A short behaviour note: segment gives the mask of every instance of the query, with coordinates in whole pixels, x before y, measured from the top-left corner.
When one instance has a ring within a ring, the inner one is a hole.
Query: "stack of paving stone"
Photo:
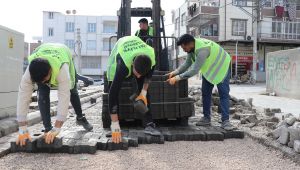
[[[289,147],[294,148],[296,152],[300,153],[300,124],[299,119],[297,119],[294,115],[290,114],[288,114],[283,117],[284,119],[276,125],[276,129],[271,133],[271,136],[275,139],[281,144],[283,145],[287,145]]]
[[[151,97],[151,112],[154,120],[169,119],[176,119],[179,124],[187,126],[188,122],[188,118],[195,114],[194,104],[194,100],[188,97],[188,80],[182,80],[177,83],[173,86],[166,82],[167,78],[168,77],[164,75],[168,72],[162,71],[155,71],[153,75],[151,83],[149,87],[148,92]],[[137,88],[136,83],[134,78],[128,78],[123,82],[121,90],[119,94],[119,116],[121,120],[128,120],[130,119],[141,120],[143,116],[141,113],[139,113],[134,109],[132,101],[129,100],[130,96],[137,92]],[[110,116],[108,112],[108,89],[107,80],[105,80],[104,87],[103,101],[102,114],[103,128],[110,128]]]

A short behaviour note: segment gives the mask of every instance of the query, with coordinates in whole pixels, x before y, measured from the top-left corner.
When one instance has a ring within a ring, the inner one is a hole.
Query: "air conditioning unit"
[[[246,35],[246,40],[250,41],[251,39],[252,41],[252,36],[248,35],[247,37]]]

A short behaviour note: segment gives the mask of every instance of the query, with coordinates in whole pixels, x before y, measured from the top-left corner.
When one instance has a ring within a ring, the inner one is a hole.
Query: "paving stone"
[[[286,123],[291,126],[295,123],[297,119],[295,118],[297,117],[292,116],[290,118],[289,116],[286,120]]]
[[[102,138],[98,139],[97,144],[97,149],[100,150],[107,150],[108,144],[107,144],[109,139],[104,136],[105,137],[100,137]]]
[[[107,143],[107,148],[109,151],[118,150],[128,150],[129,144],[128,145],[128,140],[124,138],[122,138],[122,142],[117,144],[118,143],[114,143],[113,144],[112,139],[109,139]]]
[[[129,137],[136,138],[138,139],[138,143],[141,144],[152,144],[154,143],[159,144],[163,144],[164,142],[164,137],[163,135],[159,136],[154,136],[148,135],[144,133],[144,129],[129,129]]]
[[[295,122],[293,125],[293,127],[298,128],[300,128],[300,122]]]
[[[285,126],[279,126],[281,127],[277,127],[276,129],[272,131],[272,135],[274,139],[278,139],[279,138],[281,134],[281,130],[284,128],[288,128]]]
[[[279,121],[280,121],[278,117],[272,116],[274,117],[269,117],[265,119],[268,123],[269,122],[279,123]]]
[[[295,140],[294,143],[294,148],[295,152],[300,153],[300,140]]]
[[[246,117],[246,120],[250,123],[257,123],[258,119],[257,119],[256,115],[252,114],[254,115],[250,115]]]
[[[277,124],[276,122],[266,122],[266,126],[271,129],[275,129]]]
[[[53,142],[54,143],[49,144],[45,143],[45,138],[41,137],[37,139],[37,148],[61,148],[63,145],[63,141],[61,137],[56,137]]]
[[[296,140],[300,140],[300,129],[296,128],[288,128],[289,134],[289,141],[288,146],[292,148],[293,148],[294,144],[295,139]]]
[[[289,141],[289,133],[288,128],[282,128],[281,132],[280,130],[281,134],[280,132],[280,137],[277,139],[279,143],[284,144],[282,145],[287,145]]]
[[[205,141],[206,139],[206,134],[202,131],[196,128],[188,127],[169,127],[171,128],[166,128],[162,130],[162,132],[164,136],[166,141]]]
[[[199,126],[198,128],[203,131],[206,135],[207,142],[208,141],[223,141],[224,139],[224,134],[221,132],[215,129],[215,127],[210,127],[212,126],[207,127],[203,127]]]
[[[223,129],[220,127],[214,127],[217,131],[222,132],[224,135],[224,139],[230,139],[234,138],[239,139],[243,139],[245,136],[244,132],[240,130],[227,131]]]
[[[76,145],[75,143],[73,152],[74,154],[87,153],[92,154],[96,153],[97,149],[97,141],[95,140],[91,140],[85,139],[87,140],[82,140],[76,141]]]
[[[138,138],[128,137],[124,137],[128,142],[128,146],[131,147],[138,147]]]
[[[281,113],[281,109],[279,108],[273,108],[272,107],[271,112],[276,113]]]
[[[32,141],[26,140],[26,145],[24,146],[17,145],[15,141],[11,142],[11,146],[10,151],[13,153],[18,152],[22,152],[33,153],[37,152],[37,150],[36,145],[37,141],[36,139],[32,139]]]

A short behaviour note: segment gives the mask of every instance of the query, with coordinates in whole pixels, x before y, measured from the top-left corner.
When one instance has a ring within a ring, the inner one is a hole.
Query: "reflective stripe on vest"
[[[230,61],[230,57],[228,54],[221,46],[214,42],[209,40],[200,38],[201,39],[196,39],[195,44],[195,48],[196,54],[194,54],[194,57],[197,57],[199,49],[206,47],[210,47],[210,52],[211,50],[210,56],[208,56],[200,70],[200,71],[207,80],[211,83],[215,85],[216,85],[223,81],[228,72]]]

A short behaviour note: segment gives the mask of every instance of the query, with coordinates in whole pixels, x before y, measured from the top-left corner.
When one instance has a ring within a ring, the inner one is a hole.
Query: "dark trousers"
[[[218,91],[220,98],[220,104],[222,115],[222,121],[230,120],[229,119],[229,102],[230,98],[229,93],[230,89],[229,85],[230,77],[230,71],[228,71],[227,75],[223,81],[217,85]],[[212,92],[214,85],[212,84],[203,77],[202,86],[202,93],[203,107],[203,111],[204,117],[208,118],[209,120],[211,117],[211,104]]]
[[[40,111],[44,127],[46,132],[50,131],[53,127],[51,123],[50,106],[50,88],[49,86],[45,84],[39,83],[38,86],[38,104]],[[71,94],[70,95],[70,100],[73,107],[77,116],[77,118],[80,118],[84,116],[84,115],[82,112],[82,110],[79,96],[78,94],[77,85],[76,83],[74,88],[70,90]]]

